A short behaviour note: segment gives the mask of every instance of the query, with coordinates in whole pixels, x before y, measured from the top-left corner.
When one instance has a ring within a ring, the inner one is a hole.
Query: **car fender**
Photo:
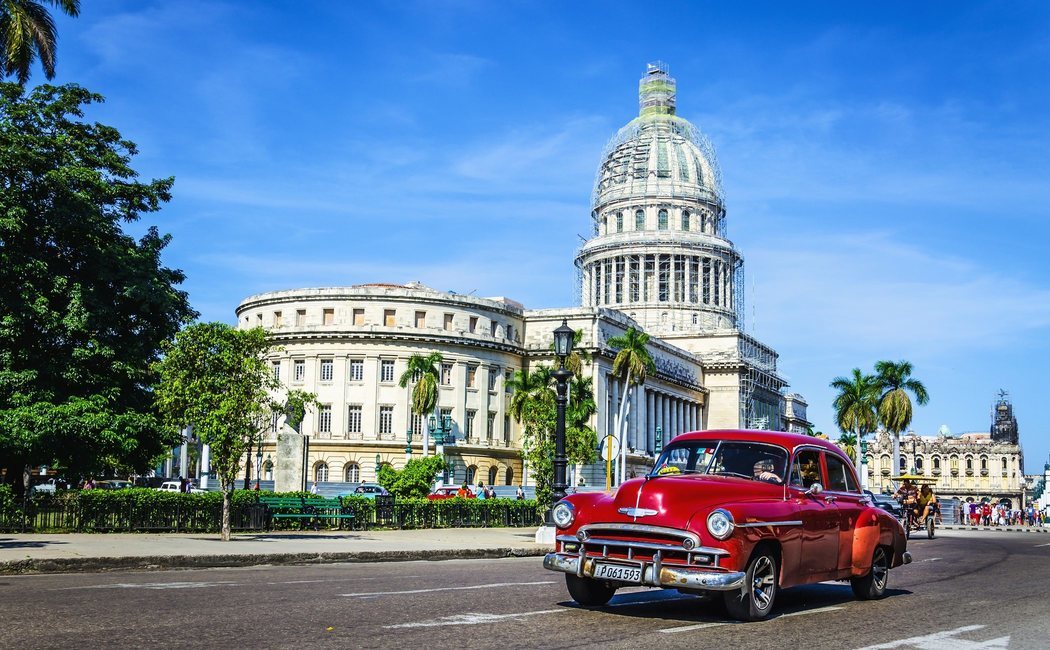
[[[864,576],[870,571],[872,559],[876,545],[896,549],[895,533],[892,526],[897,522],[883,510],[874,505],[865,509],[857,519],[853,530],[852,541],[852,552],[851,575],[857,577]]]

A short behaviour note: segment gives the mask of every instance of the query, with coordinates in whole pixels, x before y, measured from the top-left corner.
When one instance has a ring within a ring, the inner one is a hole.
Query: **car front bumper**
[[[739,590],[745,581],[745,572],[718,572],[696,567],[678,565],[660,564],[647,562],[641,564],[642,574],[641,584],[648,586],[697,590],[726,591]],[[551,570],[572,574],[585,578],[593,578],[596,565],[595,559],[586,557],[582,558],[577,554],[555,552],[547,554],[544,558],[544,568]],[[637,562],[630,565],[638,566]]]

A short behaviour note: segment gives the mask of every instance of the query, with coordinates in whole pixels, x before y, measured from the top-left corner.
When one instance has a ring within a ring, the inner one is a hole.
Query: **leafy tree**
[[[151,227],[137,240],[123,232],[123,224],[133,223],[170,200],[171,178],[141,182],[130,163],[137,149],[113,127],[82,121],[84,107],[103,98],[75,85],[39,87],[29,92],[17,84],[0,83],[0,268],[0,461],[9,477],[20,476],[28,465],[58,465],[72,477],[116,467],[144,472],[179,436],[161,427],[150,390],[160,346],[196,316],[185,293],[176,288],[184,279],[183,272],[162,266],[161,255],[170,238]]]
[[[199,323],[186,328],[176,336],[174,343],[164,345],[165,358],[159,363],[160,381],[157,391],[157,402],[169,426],[189,425],[202,442],[210,446],[212,469],[218,476],[223,495],[222,540],[230,539],[230,514],[231,496],[242,458],[250,450],[253,441],[275,410],[282,408],[271,399],[271,391],[280,387],[265,358],[271,347],[262,328],[240,330],[221,323]]]
[[[411,404],[413,412],[421,416],[434,411],[435,417],[439,417],[438,406],[438,392],[437,388],[440,380],[440,367],[444,357],[438,351],[425,356],[417,354],[411,356],[408,361],[408,367],[399,380],[399,384],[402,388],[406,388],[414,381],[411,393]],[[429,455],[429,428],[424,423],[423,456]]]
[[[282,411],[285,415],[287,425],[296,433],[300,432],[302,422],[308,409],[320,406],[315,394],[302,390],[294,389],[287,392]]]
[[[846,454],[858,469],[859,474],[859,466],[857,462],[858,456],[857,447],[858,443],[856,434],[849,432],[843,432],[835,443],[840,447],[844,449]]]
[[[643,385],[648,373],[656,372],[655,363],[647,347],[650,338],[648,334],[631,327],[622,335],[610,338],[607,343],[611,348],[618,351],[613,362],[612,374],[623,379],[625,388],[621,394],[617,420],[617,436],[621,444],[620,474],[622,479],[625,469],[626,442],[625,437],[627,427],[626,416],[632,387]]]
[[[911,377],[913,368],[911,363],[906,361],[894,362],[882,360],[875,363],[876,381],[880,393],[877,409],[879,423],[893,435],[893,471],[899,470],[900,454],[899,448],[900,436],[910,425],[913,415],[913,407],[909,394],[913,394],[918,405],[925,405],[929,400],[928,392],[922,382]]]
[[[19,84],[24,85],[28,82],[32,65],[35,59],[39,58],[47,79],[53,79],[55,75],[55,50],[57,34],[53,19],[41,2],[33,0],[4,0],[0,5],[0,38],[3,44],[2,77],[16,76]],[[48,4],[58,8],[67,15],[75,17],[79,14],[79,0],[48,0]]]
[[[423,498],[429,494],[436,478],[445,468],[444,460],[440,457],[435,455],[416,459],[411,459],[402,470],[396,470],[387,464],[382,465],[379,471],[378,482],[395,496],[405,498]]]
[[[850,377],[836,377],[829,385],[838,392],[833,402],[836,424],[852,440],[850,448],[847,452],[856,465],[859,454],[857,447],[864,436],[876,429],[877,423],[876,410],[879,392],[879,387],[875,377],[862,373],[860,369],[854,368]],[[839,443],[844,441],[840,436]]]

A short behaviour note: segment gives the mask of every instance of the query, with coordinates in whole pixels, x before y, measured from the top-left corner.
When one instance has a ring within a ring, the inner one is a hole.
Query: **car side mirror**
[[[808,496],[814,496],[818,495],[822,493],[824,489],[821,483],[815,482],[803,493]]]

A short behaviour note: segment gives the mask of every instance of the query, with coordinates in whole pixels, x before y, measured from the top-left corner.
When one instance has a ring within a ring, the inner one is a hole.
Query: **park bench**
[[[316,530],[318,520],[335,521],[338,525],[344,520],[353,520],[354,514],[348,509],[343,507],[339,499],[333,498],[270,497],[266,496],[259,496],[259,504],[266,506],[270,514],[271,519],[292,519],[299,520],[301,529],[303,523],[309,521]]]

